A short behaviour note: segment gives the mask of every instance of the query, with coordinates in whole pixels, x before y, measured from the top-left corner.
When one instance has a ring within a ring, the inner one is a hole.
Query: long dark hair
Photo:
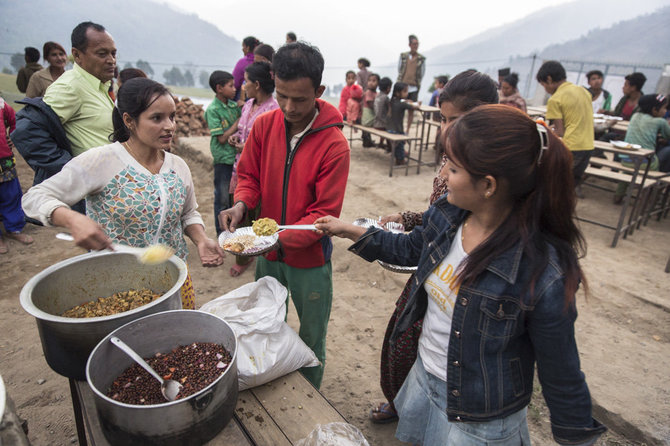
[[[114,130],[109,139],[113,142],[125,142],[131,137],[130,132],[123,120],[123,114],[126,113],[135,121],[139,118],[140,114],[149,108],[153,102],[161,96],[170,94],[167,88],[161,84],[150,79],[138,77],[130,79],[122,84],[117,96],[117,106],[113,109],[112,119]]]
[[[490,76],[475,70],[467,70],[460,73],[447,82],[439,97],[438,102],[440,106],[444,102],[449,102],[462,112],[468,111],[478,106],[486,104],[498,104],[499,98],[496,84]]]
[[[541,137],[535,121],[519,110],[501,105],[483,105],[462,116],[447,131],[447,156],[465,169],[476,181],[490,174],[507,189],[513,208],[506,220],[480,245],[468,256],[460,276],[461,284],[472,284],[487,267],[493,259],[520,242],[532,268],[530,276],[530,295],[533,299],[535,283],[547,266],[549,245],[554,247],[565,275],[565,303],[566,307],[574,301],[574,296],[580,282],[585,280],[577,257],[585,253],[585,241],[574,221],[576,201],[573,182],[571,154],[559,138],[545,127],[548,138],[546,149],[542,149]]]
[[[266,62],[254,62],[246,67],[245,71],[248,77],[251,82],[259,82],[260,89],[267,94],[270,95],[274,92],[275,86],[272,72],[272,68],[270,64]]]

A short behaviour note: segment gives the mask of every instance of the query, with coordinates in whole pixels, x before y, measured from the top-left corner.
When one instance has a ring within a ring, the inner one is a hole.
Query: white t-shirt
[[[454,306],[459,289],[456,279],[459,267],[467,255],[462,246],[462,224],[455,236],[449,252],[445,259],[440,263],[428,277],[423,284],[428,296],[428,306],[423,322],[422,331],[419,340],[419,352],[426,371],[447,382],[447,354]]]
[[[596,113],[602,108],[605,101],[605,96],[604,91],[601,91],[600,95],[596,98],[592,100],[592,104],[593,112]]]

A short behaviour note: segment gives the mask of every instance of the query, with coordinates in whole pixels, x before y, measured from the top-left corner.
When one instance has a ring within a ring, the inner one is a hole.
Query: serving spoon
[[[145,248],[141,248],[133,247],[121,244],[112,243],[110,248],[114,251],[127,253],[135,255],[138,259],[139,262],[150,265],[154,265],[163,263],[169,259],[174,253],[174,249],[162,244],[155,244]],[[74,241],[74,239],[69,233],[57,233],[56,238],[61,240],[70,241]]]
[[[170,379],[168,380],[163,379],[146,361],[124,342],[117,337],[111,337],[110,340],[113,344],[129,356],[156,379],[161,383],[161,393],[167,401],[175,401],[178,394],[183,387],[179,382]]]

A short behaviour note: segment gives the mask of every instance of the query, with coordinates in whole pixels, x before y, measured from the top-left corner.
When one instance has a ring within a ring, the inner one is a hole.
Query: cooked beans
[[[145,359],[154,370],[165,379],[175,380],[184,385],[176,399],[185,398],[205,388],[219,377],[227,368],[231,360],[231,355],[222,345],[211,343],[194,343],[186,346],[180,346],[165,354],[158,353],[153,357]],[[139,365],[134,364],[128,368],[114,381],[106,395],[117,401],[129,404],[140,405],[160,404],[166,402],[161,392],[159,382]]]

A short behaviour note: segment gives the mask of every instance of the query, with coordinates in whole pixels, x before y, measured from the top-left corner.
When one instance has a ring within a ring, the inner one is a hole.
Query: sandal
[[[237,277],[243,273],[249,266],[251,262],[248,263],[244,265],[242,265],[234,264],[230,269],[230,275],[233,277]]]
[[[369,418],[372,423],[379,424],[385,424],[397,421],[398,420],[398,416],[394,409],[389,405],[391,404],[384,402],[386,403],[381,403],[376,407],[372,408],[369,413]]]

